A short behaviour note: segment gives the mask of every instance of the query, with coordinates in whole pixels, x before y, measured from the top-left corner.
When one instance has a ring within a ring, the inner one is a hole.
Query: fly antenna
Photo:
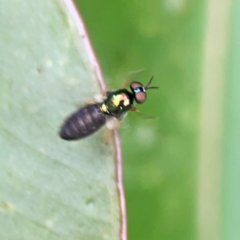
[[[155,76],[152,76],[148,83],[145,87],[145,90],[152,89],[157,89],[160,87],[154,86],[150,86],[152,81],[154,77]]]

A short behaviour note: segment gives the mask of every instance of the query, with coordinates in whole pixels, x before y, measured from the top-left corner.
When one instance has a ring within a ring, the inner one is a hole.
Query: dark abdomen
[[[60,131],[60,137],[66,140],[75,140],[86,137],[92,134],[102,127],[106,122],[106,120],[107,116],[100,112],[99,108],[99,104],[91,104],[93,105],[88,105],[82,108],[70,116],[65,122]]]

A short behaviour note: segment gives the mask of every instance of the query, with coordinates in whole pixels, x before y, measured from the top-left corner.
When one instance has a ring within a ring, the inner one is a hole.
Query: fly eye
[[[139,92],[135,94],[135,98],[136,102],[140,104],[144,102],[145,102],[146,98],[146,93],[144,92]]]
[[[140,104],[144,102],[146,99],[146,94],[144,86],[141,83],[137,82],[132,82],[130,85],[130,87],[134,95],[135,101]]]
[[[142,83],[137,82],[131,82],[130,87],[134,92],[134,89],[139,88],[144,86],[141,84]]]

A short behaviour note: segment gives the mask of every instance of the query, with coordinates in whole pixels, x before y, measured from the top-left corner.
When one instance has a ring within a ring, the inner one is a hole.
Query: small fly
[[[128,111],[132,111],[139,112],[134,106],[135,100],[139,105],[146,101],[147,95],[146,91],[150,89],[157,89],[157,87],[150,86],[153,79],[153,76],[145,87],[140,82],[134,81],[130,83],[131,92],[125,88],[114,91],[106,92],[106,98],[102,103],[97,103],[89,104],[81,108],[70,116],[71,117],[67,118],[61,129],[59,134],[62,139],[69,140],[75,140],[83,138],[88,136],[94,133],[102,127],[111,118],[115,118],[121,120],[125,116]]]

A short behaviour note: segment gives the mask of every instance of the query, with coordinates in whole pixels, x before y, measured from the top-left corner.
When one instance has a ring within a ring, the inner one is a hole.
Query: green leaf
[[[52,0],[48,1],[35,0],[19,1],[8,0],[1,3],[0,77],[1,81],[0,94],[0,218],[0,239],[89,239],[119,239],[120,226],[119,199],[116,182],[115,150],[112,138],[107,142],[103,142],[103,129],[87,139],[73,142],[68,142],[59,138],[58,133],[60,127],[67,116],[77,109],[76,104],[82,104],[93,99],[94,95],[101,93],[97,66],[90,48],[86,48],[88,41],[85,33],[79,34],[72,16],[63,1]]]

